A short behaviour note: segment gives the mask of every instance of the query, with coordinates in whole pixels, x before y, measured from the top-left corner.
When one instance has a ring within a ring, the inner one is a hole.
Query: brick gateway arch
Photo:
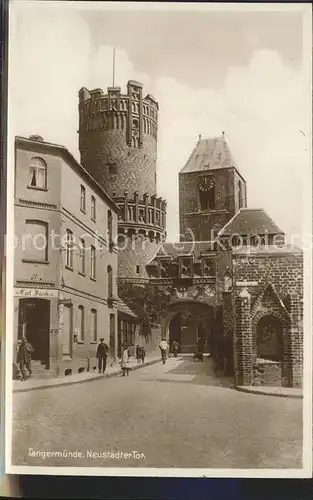
[[[212,354],[216,337],[218,333],[218,325],[215,308],[211,305],[194,300],[185,300],[181,301],[176,301],[168,306],[166,314],[163,320],[162,329],[162,335],[166,336],[170,346],[175,339],[181,345],[181,353],[194,353],[197,349],[198,342],[202,339],[204,346],[204,352]]]

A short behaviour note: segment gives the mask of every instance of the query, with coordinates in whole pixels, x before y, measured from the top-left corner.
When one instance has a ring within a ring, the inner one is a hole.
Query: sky
[[[90,2],[33,2],[12,0],[10,16],[9,107],[12,135],[28,136],[35,133],[42,135],[46,141],[64,144],[79,161],[78,142],[78,91],[81,87],[105,89],[112,84],[112,53],[116,47],[115,82],[125,92],[128,79],[134,79],[144,84],[144,92],[152,94],[159,101],[158,161],[157,165],[158,195],[168,200],[167,227],[169,240],[178,240],[178,172],[182,169],[201,134],[203,138],[217,136],[223,131],[239,169],[248,184],[248,207],[263,208],[294,241],[303,231],[303,217],[308,193],[311,158],[311,90],[308,65],[311,55],[311,44],[305,53],[306,41],[303,26],[303,11],[310,12],[305,4],[277,6],[275,11],[271,6],[244,6],[236,5],[231,7],[191,5],[132,6],[117,4],[113,6]]]

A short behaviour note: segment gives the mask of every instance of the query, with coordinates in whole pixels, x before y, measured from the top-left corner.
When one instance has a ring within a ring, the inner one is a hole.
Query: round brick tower
[[[118,279],[131,279],[138,282],[147,279],[145,266],[153,257],[165,234],[166,220],[166,202],[157,196],[156,185],[157,134],[158,118],[158,102],[150,95],[143,97],[143,84],[130,80],[127,85],[127,94],[122,94],[120,87],[108,87],[106,95],[101,89],[89,90],[82,88],[79,92],[79,147],[82,165],[106,191],[119,207],[118,238],[119,251],[118,264]]]

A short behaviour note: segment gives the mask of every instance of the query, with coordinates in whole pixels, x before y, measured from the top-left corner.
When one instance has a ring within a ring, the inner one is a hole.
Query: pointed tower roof
[[[237,166],[232,155],[227,143],[223,132],[220,137],[202,139],[199,135],[199,140],[187,162],[180,172],[181,173],[186,173],[206,171],[230,167],[235,167],[237,170]]]

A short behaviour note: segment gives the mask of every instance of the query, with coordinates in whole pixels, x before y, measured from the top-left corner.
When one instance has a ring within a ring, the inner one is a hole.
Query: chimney
[[[29,138],[30,140],[34,141],[43,142],[43,137],[37,134],[32,134],[34,135],[30,135]]]

